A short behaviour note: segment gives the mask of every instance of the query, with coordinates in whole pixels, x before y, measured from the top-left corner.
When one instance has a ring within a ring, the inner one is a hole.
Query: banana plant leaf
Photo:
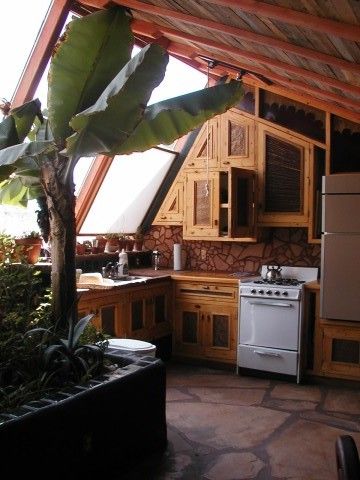
[[[16,145],[8,147],[0,151],[0,167],[7,165],[13,165],[19,160],[25,157],[34,157],[49,153],[56,150],[56,147],[52,141],[45,141],[41,142],[33,142],[21,144]]]
[[[42,122],[43,118],[41,110],[41,104],[39,99],[34,99],[18,107],[11,110],[10,114],[14,119],[19,140],[18,144],[19,143],[23,142],[29,133],[36,117]]]
[[[71,127],[77,132],[67,139],[67,154],[74,157],[89,156],[99,153],[111,153],[114,145],[124,142],[141,120],[144,112],[144,107],[148,102],[154,88],[160,84],[164,77],[169,55],[163,48],[156,44],[151,44],[143,49],[129,61],[104,91],[95,104],[91,107],[75,116],[70,123]]]
[[[214,110],[219,114],[224,112],[243,97],[243,90],[242,85],[239,81],[232,80],[231,82],[204,89],[204,90],[173,98],[154,104],[146,108],[142,121],[126,141],[113,146],[110,153],[115,154],[126,154],[138,151],[139,152],[145,151],[154,146],[161,144],[169,144],[186,133],[197,127],[213,116]]]
[[[70,119],[76,114],[86,109],[95,103],[104,90],[116,75],[130,59],[134,39],[130,27],[130,19],[124,8],[114,7],[70,22],[63,37],[64,41],[57,46],[52,58],[48,79],[49,90],[48,99],[49,118],[54,136],[57,142],[63,141],[72,133],[69,124]]]
[[[11,116],[7,116],[0,124],[0,150],[19,143],[19,139],[16,128],[15,119]]]

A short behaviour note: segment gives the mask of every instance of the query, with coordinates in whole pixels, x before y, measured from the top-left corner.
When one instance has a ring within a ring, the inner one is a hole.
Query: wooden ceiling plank
[[[321,17],[279,6],[265,3],[255,0],[204,0],[208,3],[214,4],[218,6],[223,6],[236,9],[259,16],[263,16],[279,20],[286,23],[303,27],[328,34],[340,37],[349,40],[358,42],[360,37],[360,27],[357,25],[353,25]]]
[[[16,107],[32,99],[43,74],[52,52],[67,18],[68,13],[73,2],[72,0],[57,0],[51,4],[28,59],[21,76],[12,99],[12,108]]]
[[[322,83],[338,89],[342,91],[346,91],[355,95],[360,95],[360,86],[349,84],[327,76],[319,74],[315,72],[274,59],[272,59],[256,53],[240,51],[238,48],[214,41],[210,39],[197,36],[170,28],[157,25],[158,30],[162,32],[162,34],[172,37],[202,45],[206,47],[210,47],[241,57],[259,62],[264,65],[278,69],[284,70],[316,82]],[[132,22],[136,25],[137,19]]]
[[[303,57],[308,58],[334,66],[343,69],[353,71],[360,73],[360,65],[355,63],[320,52],[292,44],[288,42],[235,27],[230,26],[225,24],[202,18],[150,4],[146,4],[137,0],[116,0],[117,3],[135,10],[160,16],[165,18],[174,19],[193,25],[198,26],[232,36],[236,38],[241,38],[257,44],[263,45],[280,49]]]

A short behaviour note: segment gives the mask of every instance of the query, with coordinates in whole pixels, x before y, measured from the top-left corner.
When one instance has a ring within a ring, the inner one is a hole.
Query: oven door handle
[[[267,306],[271,306],[287,308],[292,308],[293,306],[292,304],[276,302],[258,302],[254,301],[256,302],[249,302],[250,305]]]
[[[280,357],[282,356],[278,353],[272,352],[267,352],[255,350],[253,352],[256,354],[263,356],[276,357]]]

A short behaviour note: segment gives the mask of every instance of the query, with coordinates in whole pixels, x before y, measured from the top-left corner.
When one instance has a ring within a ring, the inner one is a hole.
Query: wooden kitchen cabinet
[[[79,318],[89,313],[95,314],[92,322],[96,327],[112,337],[129,338],[150,341],[170,334],[172,330],[172,289],[170,280],[159,283],[135,286],[109,290],[95,290],[87,293],[81,297],[78,307]]]
[[[309,220],[309,206],[308,202],[309,192],[309,160],[312,152],[310,143],[302,139],[281,130],[259,123],[258,128],[258,174],[259,186],[258,215],[257,219],[260,226],[308,226]]]
[[[205,282],[188,282],[176,281],[175,288],[175,297],[173,353],[176,356],[181,356],[230,363],[235,363],[236,359],[238,312],[238,287],[233,285],[225,285]]]
[[[324,376],[356,380],[360,380],[360,325],[355,322],[322,320],[321,328],[322,332],[322,358],[321,371]]]
[[[163,203],[160,208],[153,222],[153,225],[182,225],[184,216],[184,186],[185,176],[180,172],[174,182],[165,198]]]
[[[128,338],[150,341],[170,334],[172,330],[171,321],[171,298],[172,300],[170,281],[161,285],[151,286],[150,285],[145,288],[141,288],[130,292],[127,316],[125,323],[125,331]]]
[[[254,119],[245,116],[233,108],[219,117],[220,121],[220,156],[220,168],[237,167],[250,168],[254,169],[256,167],[255,146],[255,123]]]
[[[231,168],[226,171],[210,172],[193,172],[187,173],[185,190],[186,198],[184,229],[184,239],[237,240],[245,242],[256,242],[255,213],[256,204],[255,199],[256,180],[254,171],[235,168]]]
[[[219,151],[218,144],[219,116],[204,123],[196,139],[185,160],[184,165],[184,169],[193,169],[197,170],[206,169],[214,169],[219,167]]]

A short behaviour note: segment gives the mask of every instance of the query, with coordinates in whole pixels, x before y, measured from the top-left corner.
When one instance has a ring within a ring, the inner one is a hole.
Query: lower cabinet
[[[177,297],[175,301],[174,316],[173,352],[175,356],[181,356],[225,362],[236,363],[236,347],[238,315],[237,296],[237,287],[202,283],[189,283],[183,282],[181,288],[176,286]]]
[[[360,378],[360,325],[345,322],[323,321],[321,326],[322,334],[322,364],[321,366],[322,374],[326,376],[359,380]]]
[[[172,315],[172,293],[170,280],[157,285],[135,286],[120,289],[86,292],[80,299],[78,307],[79,318],[90,313],[95,314],[92,323],[110,337],[129,338],[150,341],[170,334],[172,330],[171,313]]]

